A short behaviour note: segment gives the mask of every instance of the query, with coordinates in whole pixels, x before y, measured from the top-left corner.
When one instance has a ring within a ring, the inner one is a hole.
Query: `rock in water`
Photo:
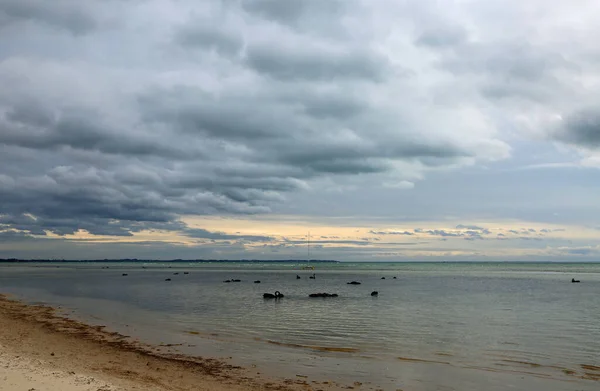
[[[320,293],[312,293],[314,294],[309,294],[309,297],[313,298],[317,298],[319,297],[323,298],[334,297],[338,297],[338,294]]]

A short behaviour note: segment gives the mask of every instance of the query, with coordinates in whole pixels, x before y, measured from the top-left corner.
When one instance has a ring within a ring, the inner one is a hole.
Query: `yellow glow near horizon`
[[[204,245],[221,246],[235,245],[244,248],[251,254],[266,254],[270,248],[282,245],[289,251],[303,251],[309,231],[313,245],[324,249],[355,248],[358,254],[363,252],[374,259],[397,256],[414,257],[442,256],[455,257],[461,256],[468,257],[547,255],[559,250],[569,241],[598,240],[598,231],[587,227],[535,223],[514,220],[498,221],[471,221],[467,224],[458,221],[422,222],[404,222],[397,224],[375,219],[368,221],[350,218],[322,218],[307,216],[262,215],[225,217],[203,216],[184,216],[181,220],[191,228],[203,229],[211,233],[221,233],[228,235],[273,237],[272,241],[254,241],[250,240],[197,238],[186,236],[184,232],[153,230],[136,232],[131,236],[114,236],[94,235],[82,229],[71,235],[59,236],[48,231],[46,236],[37,236],[48,240],[61,239],[92,243],[130,243],[159,242],[191,247]],[[445,236],[428,233],[427,231],[444,231],[451,234],[468,231],[469,227],[456,228],[461,224],[489,229],[489,234],[482,234],[487,240],[464,241],[464,236]],[[521,240],[520,236],[560,241],[546,246],[539,241]],[[377,232],[406,232],[411,235],[389,234],[377,234]],[[514,240],[496,240],[501,233]],[[527,232],[530,228],[536,232]],[[414,231],[418,228],[424,232]]]
[[[219,217],[185,217],[181,219],[191,228],[204,229],[211,232],[218,232],[230,235],[258,235],[297,240],[307,239],[308,232],[315,241],[325,237],[332,240],[357,240],[367,237],[386,236],[386,241],[402,242],[408,240],[431,238],[429,234],[414,231],[417,227],[424,231],[433,230],[443,230],[449,232],[458,232],[468,230],[468,228],[456,229],[460,223],[438,222],[411,222],[400,225],[388,224],[374,221],[368,224],[335,226],[329,220],[321,223],[310,218],[304,219],[296,217],[290,220],[285,216],[273,217],[268,218],[242,217],[229,218]],[[598,238],[598,231],[577,226],[565,226],[518,221],[490,222],[481,221],[468,224],[488,229],[492,235],[513,230],[521,231],[532,228],[537,231],[531,235],[539,234],[542,229],[554,230],[543,234],[547,237],[559,236],[566,239],[576,238],[581,239],[587,239]],[[93,235],[84,230],[80,230],[74,234],[61,236],[47,231],[47,238],[65,238],[77,240],[102,240],[123,242],[160,241],[188,243],[197,241],[176,231],[147,230],[133,233],[133,236]],[[378,232],[410,232],[414,235],[380,235],[370,234],[371,230]]]

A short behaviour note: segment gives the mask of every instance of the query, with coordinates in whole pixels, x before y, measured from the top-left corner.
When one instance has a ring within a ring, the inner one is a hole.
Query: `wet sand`
[[[91,326],[71,319],[58,313],[57,309],[46,306],[28,305],[0,294],[0,391],[28,390],[43,391],[117,391],[135,390],[164,391],[210,390],[214,391],[261,390],[321,390],[325,391],[341,389],[343,385],[318,383],[305,378],[274,380],[254,371],[229,364],[224,361],[210,358],[185,356],[167,351],[163,348],[143,344],[122,335],[105,330],[103,326]]]

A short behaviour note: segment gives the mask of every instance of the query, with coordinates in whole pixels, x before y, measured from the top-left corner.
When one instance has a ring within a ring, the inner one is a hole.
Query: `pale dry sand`
[[[72,371],[67,372],[58,368],[45,360],[28,358],[12,352],[4,345],[0,345],[0,391],[15,391],[19,390],[36,391],[52,391],[56,390],[67,391],[116,391],[124,389],[104,379],[88,375],[78,374]],[[136,385],[132,384],[128,389],[135,389]]]
[[[246,369],[234,366],[220,360],[158,352],[154,347],[131,341],[119,334],[105,331],[102,326],[90,326],[59,315],[51,307],[27,305],[0,295],[0,391],[192,391],[290,390],[325,391],[342,389],[342,385],[334,383],[321,383],[304,379],[292,379],[274,380]]]

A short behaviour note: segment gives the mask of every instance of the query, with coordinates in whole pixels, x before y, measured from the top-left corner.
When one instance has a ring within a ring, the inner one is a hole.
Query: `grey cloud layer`
[[[529,101],[546,116],[559,111],[567,118],[563,131],[550,136],[564,143],[597,148],[598,115],[581,107],[590,98],[568,86],[573,74],[588,69],[579,52],[569,56],[545,42],[504,37],[504,29],[479,15],[488,12],[483,5],[466,9],[453,5],[444,13],[430,2],[304,1],[204,1],[143,1],[6,0],[0,2],[0,85],[5,86],[0,92],[0,225],[39,235],[49,231],[62,235],[83,229],[92,233],[126,236],[144,230],[177,230],[188,236],[203,239],[245,239],[186,227],[180,220],[183,215],[268,213],[294,191],[310,192],[318,181],[344,182],[369,177],[380,183],[399,183],[427,178],[428,172],[508,158],[511,149],[501,132],[524,112],[513,102]],[[487,233],[478,227],[458,226],[464,238],[478,238]],[[557,91],[578,103],[564,106],[555,97]],[[518,15],[522,5],[513,0],[506,6]],[[430,232],[435,236],[452,236],[451,231]],[[254,242],[267,237],[245,237]],[[409,231],[385,234],[410,235]]]
[[[74,0],[57,0],[50,2],[42,0],[3,0],[0,4],[0,28],[30,22],[44,24],[52,27],[66,30],[74,34],[83,34],[92,31],[96,26],[97,22],[93,16],[92,7],[83,5],[82,2]]]
[[[156,0],[143,16],[134,15],[138,2],[83,2],[61,1],[51,7],[44,1],[1,2],[2,28],[22,33],[14,38],[23,43],[16,53],[1,53],[0,82],[11,89],[0,93],[0,147],[8,153],[2,155],[0,210],[4,226],[42,235],[46,230],[63,235],[83,229],[95,234],[126,235],[145,229],[177,229],[190,236],[204,237],[201,231],[186,231],[179,221],[180,215],[226,213],[266,213],[290,191],[306,188],[315,177],[366,174],[384,174],[410,178],[421,175],[422,168],[471,163],[477,158],[502,157],[507,146],[489,135],[470,132],[468,137],[455,137],[468,124],[461,118],[454,125],[421,119],[413,113],[410,95],[391,104],[397,86],[411,87],[403,68],[377,47],[377,34],[367,34],[359,41],[347,39],[355,26],[346,24],[342,16],[357,11],[358,3],[299,2],[284,7],[281,2],[213,2],[188,14],[183,4]],[[31,44],[42,37],[57,49],[55,54]],[[118,5],[123,14],[110,20],[105,17]],[[136,45],[130,55],[120,46],[119,35],[123,43]],[[329,23],[321,25],[323,11],[332,17]],[[96,54],[83,48],[95,48]]]

